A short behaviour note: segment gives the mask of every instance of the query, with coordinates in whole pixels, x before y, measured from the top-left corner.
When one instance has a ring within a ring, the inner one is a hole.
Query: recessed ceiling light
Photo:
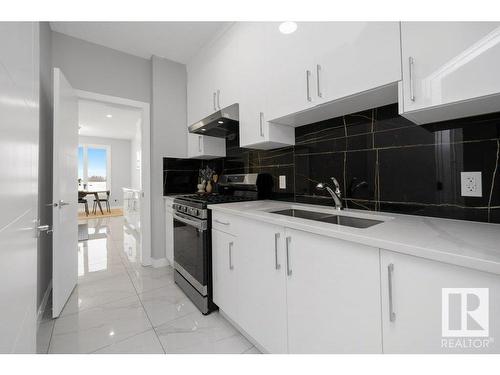
[[[220,121],[219,119],[218,124],[223,124],[224,123],[221,119]]]
[[[112,115],[111,114],[107,114],[106,117],[108,118],[112,118]]]
[[[207,130],[203,128],[202,127],[201,131],[204,132]]]
[[[297,27],[297,23],[292,21],[285,21],[287,22],[282,22],[279,26],[279,31],[284,34],[290,34],[296,31],[298,26]]]

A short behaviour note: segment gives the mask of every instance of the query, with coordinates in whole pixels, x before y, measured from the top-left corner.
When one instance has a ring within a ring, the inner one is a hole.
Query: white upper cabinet
[[[299,126],[382,105],[397,102],[397,82],[401,80],[400,46],[399,22],[305,22],[298,24],[297,30],[293,34],[283,35],[278,30],[278,24],[269,23],[267,27],[266,47],[269,58],[268,72],[270,85],[269,90],[270,95],[269,100],[271,121],[292,126]]]
[[[314,60],[312,69],[315,80],[315,90],[314,95],[319,100],[325,102],[339,99],[397,82],[401,79],[400,54],[400,31],[398,22],[318,22],[312,24],[313,34],[309,41],[313,45]]]
[[[196,159],[210,159],[222,157],[226,157],[226,146],[224,138],[220,138],[195,134],[188,134],[188,157]]]
[[[274,93],[270,91],[272,86],[269,81],[269,56],[265,47],[267,38],[267,23],[254,23],[246,22],[235,25],[233,29],[234,33],[233,37],[238,40],[239,48],[233,62],[238,68],[237,81],[240,85],[239,99],[240,107],[240,147],[263,149],[269,149],[292,145],[295,141],[294,130],[281,125],[269,123],[271,116],[269,98]]]
[[[296,31],[290,34],[282,34],[279,29],[280,23],[272,22],[260,23],[265,35],[263,40],[262,47],[266,60],[266,65],[261,73],[266,77],[268,100],[268,119],[275,119],[299,111],[313,107],[318,101],[315,95],[315,79],[313,75],[314,59],[314,46],[312,42],[315,37],[313,23],[299,23]]]
[[[417,123],[426,123],[497,111],[500,104],[500,72],[498,68],[500,60],[500,22],[401,22],[402,64],[403,79],[400,94],[400,111],[402,115]]]
[[[268,89],[266,70],[268,66],[266,54],[264,49],[265,33],[264,23],[243,22],[234,24],[217,39],[209,45],[188,64],[188,121],[189,125],[220,109],[239,102],[240,114],[240,143],[242,147],[265,149],[280,147],[294,144],[295,139],[293,130],[282,126],[268,123],[267,89]]]
[[[187,127],[209,115],[217,110],[216,103],[216,91],[214,79],[215,69],[216,63],[213,57],[209,55],[207,50],[203,50],[191,63],[187,65],[187,120],[188,118]]]

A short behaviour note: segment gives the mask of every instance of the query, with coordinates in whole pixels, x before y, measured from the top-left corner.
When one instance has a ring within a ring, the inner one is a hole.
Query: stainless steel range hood
[[[239,104],[235,103],[218,111],[203,119],[191,125],[188,129],[190,133],[200,134],[210,136],[224,138],[228,135],[233,133],[238,132],[239,116]]]

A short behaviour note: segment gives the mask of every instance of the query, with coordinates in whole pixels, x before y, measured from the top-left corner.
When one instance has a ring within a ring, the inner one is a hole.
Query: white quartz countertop
[[[341,215],[359,217],[385,221],[368,228],[361,229],[275,214],[268,212],[282,209],[293,208],[336,214],[340,212],[328,207],[269,200],[257,201],[220,204],[209,206],[212,211],[237,215],[295,229],[363,244],[370,246],[488,272],[500,274],[500,225],[466,221],[387,213],[348,209],[341,211]]]

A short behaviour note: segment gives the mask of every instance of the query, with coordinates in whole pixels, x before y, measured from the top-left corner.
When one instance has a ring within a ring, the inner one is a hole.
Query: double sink
[[[334,224],[364,229],[382,223],[384,221],[348,216],[334,215],[334,214],[311,211],[296,209],[283,209],[285,210],[270,211],[270,213],[305,219],[310,220]]]

